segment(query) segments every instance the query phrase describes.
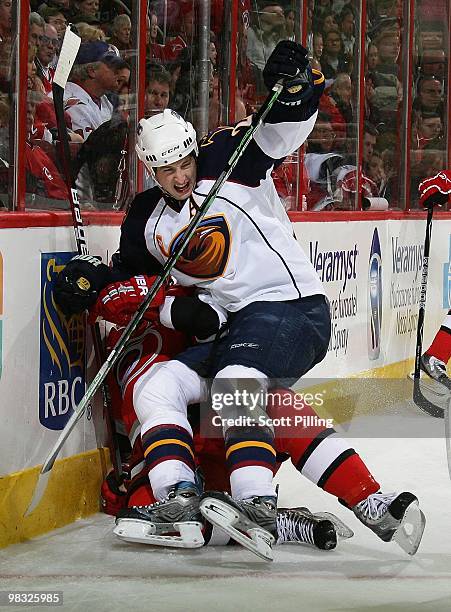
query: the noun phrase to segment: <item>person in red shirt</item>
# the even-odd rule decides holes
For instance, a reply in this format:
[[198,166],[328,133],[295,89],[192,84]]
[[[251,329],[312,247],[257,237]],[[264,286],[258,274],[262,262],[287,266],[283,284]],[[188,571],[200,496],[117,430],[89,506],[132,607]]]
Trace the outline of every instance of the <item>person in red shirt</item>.
[[53,199],[60,200],[68,200],[68,189],[61,176],[55,164],[47,154],[43,148],[32,142],[31,137],[36,108],[35,102],[30,97],[27,103],[27,121],[28,137],[26,142],[25,157],[25,161],[27,184],[27,192]]

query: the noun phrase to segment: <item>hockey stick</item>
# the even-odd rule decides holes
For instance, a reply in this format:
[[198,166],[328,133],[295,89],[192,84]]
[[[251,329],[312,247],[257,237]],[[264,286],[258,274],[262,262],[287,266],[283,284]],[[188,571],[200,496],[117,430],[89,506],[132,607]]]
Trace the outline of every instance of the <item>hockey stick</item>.
[[[79,420],[85,412],[88,404],[117,361],[123,349],[132,334],[139,324],[156,294],[167,278],[188,244],[201,221],[207,212],[221,188],[230,175],[257,131],[279,96],[284,84],[280,80],[275,86],[265,102],[255,116],[253,124],[246,131],[227,163],[225,168],[217,179],[189,224],[178,248],[168,259],[164,265],[160,275],[153,283],[146,297],[124,330],[121,336],[97,374],[86,391],[84,396],[74,411],[71,417],[62,431],[57,441],[47,457],[41,469],[40,478],[37,485],[37,489],[43,489],[43,485],[40,485],[41,476],[48,475],[63,445]],[[37,495],[36,491],[33,499]]]
[[[57,124],[59,151],[65,182],[67,186],[70,206],[72,216],[76,246],[79,255],[88,255],[89,251],[80,208],[77,189],[71,168],[69,144],[64,114],[64,90],[82,39],[74,33],[69,25],[66,30],[58,61],[57,67],[52,85],[53,100]],[[121,457],[117,440],[115,426],[110,409],[111,402],[107,385],[104,381],[102,385],[102,393],[109,447],[113,468],[119,482],[123,474]],[[104,364],[105,358],[100,331],[98,323],[90,326],[96,360],[98,369]],[[47,481],[39,482],[32,499],[26,511],[24,516],[30,514],[39,503],[47,485]]]
[[429,206],[427,214],[426,229],[424,245],[422,273],[421,281],[416,343],[415,360],[415,366],[413,382],[413,400],[419,408],[431,416],[437,418],[444,418],[445,414],[444,410],[430,401],[424,396],[420,387],[420,362],[422,354],[422,348],[427,288],[431,234],[432,230],[433,206]]
[[[64,92],[69,73],[65,71],[60,73],[56,72],[52,85],[52,91],[57,124],[58,136],[61,160],[66,184],[69,190],[69,200],[73,222],[75,239],[79,255],[90,254],[84,229],[75,180],[71,167],[71,159],[67,132],[64,114]],[[111,410],[111,400],[108,386],[105,381],[102,385],[102,394],[110,457],[116,478],[120,483],[123,477],[122,460],[118,443],[116,429]],[[60,55],[58,65],[61,60],[73,63],[82,40],[67,26],[64,40],[68,35],[68,42],[73,41],[67,51],[64,47],[64,41]],[[106,357],[98,324],[94,324],[90,327],[97,367],[100,368],[104,362]]]

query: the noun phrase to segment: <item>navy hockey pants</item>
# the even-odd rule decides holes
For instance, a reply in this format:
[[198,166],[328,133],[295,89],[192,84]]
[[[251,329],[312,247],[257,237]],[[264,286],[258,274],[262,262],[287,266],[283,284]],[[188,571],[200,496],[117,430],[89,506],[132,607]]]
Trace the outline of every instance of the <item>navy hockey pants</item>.
[[271,379],[283,379],[284,385],[291,385],[323,359],[327,352],[331,330],[330,313],[327,299],[322,295],[315,295],[284,302],[254,302],[235,313],[229,315],[227,335],[219,340],[191,347],[175,357],[202,376],[214,377],[216,373],[229,365],[240,365],[255,368],[263,373]]

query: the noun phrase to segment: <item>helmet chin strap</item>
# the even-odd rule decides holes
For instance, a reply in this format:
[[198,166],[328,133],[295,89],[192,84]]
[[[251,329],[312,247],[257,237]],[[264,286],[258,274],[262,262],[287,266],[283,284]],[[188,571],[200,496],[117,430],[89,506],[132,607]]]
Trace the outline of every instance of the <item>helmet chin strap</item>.
[[[189,200],[191,196],[188,197],[183,200],[178,200],[167,191],[163,187],[157,179],[156,175],[155,168],[148,166],[145,164],[147,169],[150,173],[151,176],[162,192],[165,200],[168,205],[171,205],[172,208],[176,208],[180,211],[183,207],[185,203]],[[195,161],[197,161],[197,157],[193,151],[188,154],[194,157]]]
[[176,209],[180,212],[184,205],[189,199],[189,197],[183,200],[179,200],[172,196],[168,191],[164,189],[156,177],[155,169],[152,167],[147,167],[153,179],[160,189],[166,202],[171,208]]

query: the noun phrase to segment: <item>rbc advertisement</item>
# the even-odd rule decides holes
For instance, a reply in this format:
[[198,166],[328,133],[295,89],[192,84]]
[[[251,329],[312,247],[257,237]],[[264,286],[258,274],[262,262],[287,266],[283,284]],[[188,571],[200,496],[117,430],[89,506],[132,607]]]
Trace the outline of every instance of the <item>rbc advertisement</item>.
[[83,315],[74,315],[68,320],[57,309],[51,292],[57,275],[73,255],[72,253],[42,253],[41,258],[41,296],[40,319],[40,361],[39,384],[39,419],[41,424],[49,430],[62,430],[73,412],[73,408],[79,403],[85,393],[85,359],[86,331]]

